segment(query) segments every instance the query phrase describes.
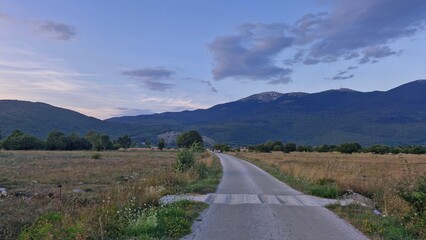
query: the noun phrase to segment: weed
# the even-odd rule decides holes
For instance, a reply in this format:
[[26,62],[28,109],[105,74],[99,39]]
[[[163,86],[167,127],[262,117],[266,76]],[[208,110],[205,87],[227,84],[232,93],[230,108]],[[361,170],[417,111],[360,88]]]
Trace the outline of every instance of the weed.
[[102,157],[100,153],[96,153],[92,154],[91,158],[94,159],[101,159],[101,157]]

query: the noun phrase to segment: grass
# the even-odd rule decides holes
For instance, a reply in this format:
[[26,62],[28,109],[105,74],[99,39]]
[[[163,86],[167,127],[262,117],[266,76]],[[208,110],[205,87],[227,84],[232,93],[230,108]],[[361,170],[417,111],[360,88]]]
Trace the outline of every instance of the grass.
[[203,194],[208,193],[215,192],[217,186],[220,182],[222,174],[222,167],[218,158],[211,154],[204,153],[204,154],[200,156],[198,162],[202,161],[204,163],[201,165],[195,165],[197,170],[202,173],[199,173],[205,177],[196,181],[191,182],[184,187],[184,192],[191,192]]
[[331,205],[327,207],[338,215],[343,218],[347,220],[355,227],[367,235],[374,240],[386,239],[393,240],[405,240],[416,239],[418,238],[415,229],[410,229],[404,226],[403,222],[396,217],[392,216],[384,217],[376,215],[370,210],[355,204],[343,207],[339,205]]
[[298,152],[290,153],[275,152],[271,153],[239,152],[233,155],[250,161],[291,186],[305,193],[322,197],[335,198],[350,190],[360,193],[372,199],[375,206],[386,218],[379,222],[380,217],[375,216],[370,219],[371,212],[367,214],[362,211],[353,211],[354,207],[343,208],[333,207],[332,209],[343,216],[351,223],[358,227],[358,221],[364,221],[379,226],[384,226],[384,231],[367,231],[363,227],[358,228],[372,238],[383,239],[396,239],[387,233],[392,232],[399,232],[402,227],[405,232],[395,236],[411,236],[403,239],[426,239],[426,228],[425,211],[416,210],[413,205],[406,201],[398,194],[402,182],[408,182],[410,186],[426,174],[426,155],[409,155],[405,154],[393,155],[378,155],[367,153],[351,154],[329,153],[302,153]]
[[[145,233],[137,236],[141,239],[148,238],[160,238],[164,235],[168,238],[176,238],[190,231],[191,222],[205,205],[191,202],[178,203],[167,206],[159,206],[158,199],[165,194],[173,194],[191,191],[204,192],[215,187],[215,182],[206,179],[219,177],[221,170],[217,168],[218,161],[206,152],[197,156],[197,164],[204,163],[206,176],[201,176],[196,168],[182,173],[175,171],[176,151],[106,151],[101,153],[101,157],[92,158],[96,154],[89,151],[0,151],[0,187],[6,187],[9,194],[6,198],[0,198],[0,239],[17,239],[21,231],[20,239],[96,239],[123,236],[133,231],[129,228],[132,222],[138,220],[138,227],[143,221],[136,215],[145,211],[153,211],[163,217],[158,220],[159,224],[153,234]],[[181,221],[186,224],[172,225]]]

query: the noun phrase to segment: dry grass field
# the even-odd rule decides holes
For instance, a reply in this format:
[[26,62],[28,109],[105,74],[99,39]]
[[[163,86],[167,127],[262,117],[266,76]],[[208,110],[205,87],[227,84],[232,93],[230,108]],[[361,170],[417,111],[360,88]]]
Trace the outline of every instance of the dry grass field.
[[426,174],[426,155],[403,154],[395,155],[381,155],[366,153],[343,154],[339,153],[298,152],[288,153],[276,152],[268,153],[246,152],[240,152],[235,155],[244,159],[257,160],[277,167],[283,172],[292,176],[307,179],[311,181],[316,182],[326,179],[333,179],[342,190],[352,190],[366,195],[373,198],[375,202],[379,205],[384,213],[390,215],[394,214],[399,215],[404,214],[407,210],[408,206],[396,193],[396,184],[403,178],[409,178],[414,179]]
[[[130,150],[128,151],[111,151],[97,153],[88,151],[75,151],[71,152],[59,151],[0,151],[0,187],[7,188],[8,196],[0,199],[0,239],[15,239],[24,226],[29,226],[42,214],[54,211],[62,214],[61,226],[65,225],[69,227],[64,231],[75,231],[74,238],[81,239],[94,236],[101,237],[116,216],[111,212],[126,206],[144,206],[157,204],[158,198],[167,193],[175,193],[183,190],[186,185],[197,178],[197,174],[191,171],[183,173],[176,172],[173,167],[176,160],[176,151],[154,151]],[[208,165],[212,163],[212,156],[204,154],[203,157]]]

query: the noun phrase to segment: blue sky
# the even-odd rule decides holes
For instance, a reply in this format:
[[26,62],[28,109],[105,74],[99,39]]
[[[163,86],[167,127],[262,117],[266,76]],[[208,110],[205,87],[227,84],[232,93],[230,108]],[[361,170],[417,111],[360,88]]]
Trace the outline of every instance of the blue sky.
[[187,0],[173,1],[105,1],[84,0],[64,1],[46,0],[40,1],[0,0],[0,99],[14,99],[45,102],[53,105],[71,109],[103,119],[114,116],[146,114],[158,112],[187,110],[210,107],[217,104],[236,100],[262,91],[295,92],[316,92],[343,87],[361,91],[386,90],[411,81],[426,78],[426,33],[424,29],[426,21],[426,0],[374,0],[228,1]]

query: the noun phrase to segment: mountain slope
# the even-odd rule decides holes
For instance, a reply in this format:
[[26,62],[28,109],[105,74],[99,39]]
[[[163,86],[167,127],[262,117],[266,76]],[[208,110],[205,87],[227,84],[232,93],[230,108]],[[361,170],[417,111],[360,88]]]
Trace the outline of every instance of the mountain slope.
[[177,113],[167,113],[129,117],[113,118],[107,121],[112,122],[128,123],[141,126],[148,132],[152,129],[162,132],[166,132],[172,130],[179,131],[191,129],[197,129],[203,134],[216,140],[236,144],[253,144],[278,139],[285,141],[291,141],[301,144],[336,144],[344,142],[359,142],[365,144],[373,144],[378,143],[395,145],[402,144],[426,144],[426,80],[417,80],[385,92],[376,91],[364,93],[347,89],[331,90],[313,94],[295,93],[283,94],[272,92],[258,94],[233,102],[217,105],[205,110],[186,111]]
[[7,136],[14,130],[18,129],[28,134],[43,138],[47,137],[48,133],[53,130],[59,130],[68,133],[74,132],[83,135],[91,130],[108,133],[114,136],[121,134],[121,132],[125,132],[129,129],[126,124],[120,124],[105,122],[95,118],[86,116],[77,112],[66,109],[56,107],[43,103],[12,100],[0,100],[0,127],[3,137]]
[[121,135],[127,134],[139,140],[149,139],[155,143],[158,139],[158,135],[166,136],[173,132],[180,132],[194,129],[217,142],[246,145],[260,143],[270,140],[292,141],[298,144],[339,144],[345,142],[358,142],[365,145],[375,144],[402,145],[418,144],[426,146],[426,80],[418,80],[403,85],[385,92],[359,92],[348,89],[331,90],[318,93],[288,93],[266,92],[250,96],[237,101],[217,105],[208,109],[147,115],[118,117],[102,121],[76,112],[42,103],[8,100],[0,100],[0,127],[3,138],[17,128],[29,134],[44,138],[53,130],[59,130],[67,133],[74,132],[85,134],[91,130],[108,134],[114,138]]

